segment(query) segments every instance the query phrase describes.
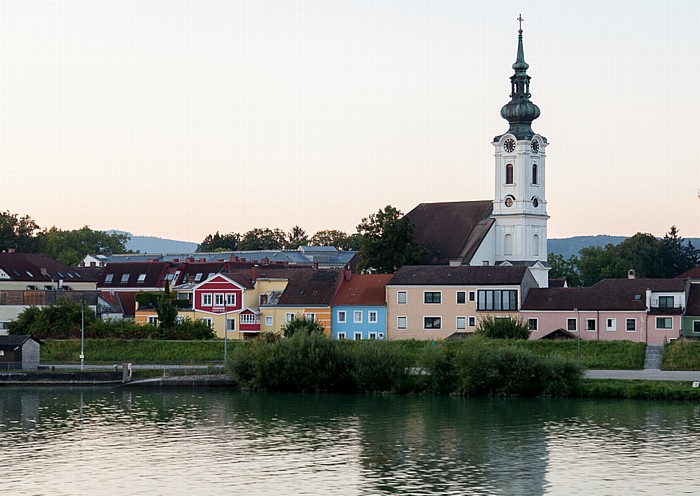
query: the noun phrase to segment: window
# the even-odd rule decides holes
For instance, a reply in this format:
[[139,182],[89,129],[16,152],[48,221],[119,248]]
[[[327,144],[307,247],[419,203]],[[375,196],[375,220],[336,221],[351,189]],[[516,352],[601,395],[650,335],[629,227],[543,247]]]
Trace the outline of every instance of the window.
[[673,308],[674,306],[674,297],[672,296],[660,296],[658,302],[659,300],[659,308]]
[[429,304],[440,304],[441,302],[441,292],[424,292],[424,303]]
[[539,256],[539,237],[536,233],[533,237],[533,244],[532,249],[534,257],[535,256]]
[[573,318],[567,318],[567,330],[570,331],[576,332],[577,330],[577,319]]
[[466,317],[460,316],[459,315],[456,319],[456,329],[459,330],[465,330],[466,328]]
[[586,319],[586,330],[590,332],[596,331],[596,319]]
[[466,292],[464,291],[457,291],[456,296],[457,305],[458,304],[465,304],[466,302]]
[[224,294],[216,293],[218,294],[214,294],[214,305],[217,306],[223,306],[224,304]]
[[407,317],[405,316],[398,316],[397,319],[397,329],[407,329]]
[[235,306],[236,304],[236,294],[234,293],[227,293],[226,296],[226,305],[229,306]]
[[697,320],[692,322],[692,332],[695,333],[700,333],[700,321]]
[[614,318],[610,318],[606,319],[606,330],[609,331],[615,331],[616,329],[616,319]]
[[121,278],[121,283],[127,283],[130,277],[130,274],[126,273],[128,274],[123,274]]
[[199,319],[210,328],[212,327],[212,319],[210,318],[201,318],[203,319]]
[[536,318],[532,318],[528,319],[528,327],[531,332],[537,331],[538,329],[538,319]]
[[362,339],[362,333],[360,332],[354,332],[354,340],[356,340],[357,341]]
[[504,239],[504,255],[512,255],[513,250],[513,246],[512,235],[510,234],[505,234]]
[[268,301],[268,295],[266,294],[262,294],[260,295],[259,296],[259,305],[267,305]]
[[538,183],[538,175],[537,164],[533,164],[532,167],[532,183],[533,185],[537,185]]
[[368,322],[371,323],[377,323],[378,321],[378,312],[376,311],[369,311],[368,314]]
[[236,329],[236,321],[233,319],[226,319],[226,330],[229,331],[235,331]]
[[631,332],[635,332],[636,330],[636,320],[633,318],[627,318],[626,321],[626,331]]
[[346,311],[338,311],[337,314],[337,319],[338,323],[346,323]]
[[202,306],[212,306],[212,294],[208,293],[204,293],[201,298],[201,302]]
[[111,283],[113,280],[114,274],[110,273],[111,274],[107,274],[105,278],[105,283]]
[[517,290],[478,290],[478,301],[477,306],[478,310],[517,310]]
[[398,291],[397,294],[397,303],[400,304],[406,304],[407,302],[407,295],[406,291]]
[[346,338],[346,333],[344,332],[338,332],[337,337],[338,340],[345,340]]
[[289,323],[290,322],[295,318],[295,314],[293,313],[286,313],[285,316],[285,323]]
[[369,339],[372,340],[376,340],[377,338],[377,333],[373,332],[370,332],[369,335]]
[[353,322],[356,323],[362,323],[362,311],[357,310],[353,312]]
[[512,184],[514,183],[513,176],[514,176],[513,171],[513,164],[507,164],[506,167],[506,179],[505,183],[508,184]]
[[144,283],[146,278],[146,274],[144,273],[138,275],[137,283]]
[[470,302],[474,302],[476,298],[476,292],[474,291],[469,291],[469,300]]
[[150,316],[149,316],[147,320],[147,323],[153,325],[157,325],[158,323],[158,317]]
[[468,319],[468,324],[470,328],[472,328],[476,326],[476,317],[472,316],[471,315]]
[[200,282],[202,278],[203,274],[201,273],[196,273],[194,281],[196,282]]
[[259,324],[259,318],[257,315],[253,314],[241,314],[240,316],[240,320],[242,325],[247,324],[251,325],[252,324]]
[[656,320],[656,328],[659,329],[672,329],[672,318],[670,317],[657,317]]
[[424,329],[441,329],[441,317],[424,317]]
[[316,315],[315,313],[306,313],[305,316],[306,320],[313,321],[315,321]]
[[268,327],[273,325],[273,317],[271,316],[266,316],[265,319],[265,326],[269,326]]

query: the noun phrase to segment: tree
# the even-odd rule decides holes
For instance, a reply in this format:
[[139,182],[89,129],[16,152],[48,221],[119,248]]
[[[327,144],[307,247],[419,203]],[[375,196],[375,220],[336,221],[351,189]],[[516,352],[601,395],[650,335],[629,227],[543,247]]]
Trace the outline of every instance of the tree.
[[475,331],[479,335],[493,339],[528,339],[530,332],[528,324],[521,320],[510,318],[496,318],[488,316],[482,318]]
[[287,236],[287,248],[292,249],[296,249],[300,246],[307,245],[309,241],[308,237],[306,233],[302,228],[297,225],[293,227],[290,231]]
[[159,328],[164,331],[166,330],[173,329],[177,323],[178,310],[175,302],[176,298],[175,294],[170,291],[169,283],[166,281],[165,291],[159,294],[156,305],[156,311],[158,316]]
[[361,223],[357,227],[358,233],[362,235],[360,245],[360,250],[361,261],[359,265],[360,270],[379,273],[394,273],[399,267],[417,263],[426,253],[425,249],[417,244],[413,238],[414,227],[411,221],[395,208],[389,205],[375,214],[371,214],[368,218],[363,218]]
[[41,307],[30,307],[19,314],[15,321],[10,322],[8,332],[9,334],[18,335],[30,334],[37,338],[53,338],[62,339],[80,336],[83,314],[86,327],[93,325],[96,320],[95,313],[89,307],[62,297],[55,305],[49,305]]
[[549,253],[548,258],[548,263],[550,264],[551,268],[549,272],[549,278],[555,279],[562,278],[566,280],[569,287],[574,287],[581,286],[581,280],[578,267],[579,259],[573,255],[566,260],[562,254]]
[[295,318],[283,325],[281,329],[285,337],[290,337],[297,333],[302,333],[311,334],[317,332],[324,334],[324,327],[314,319],[308,319],[305,317],[300,318]]
[[213,235],[209,234],[197,247],[196,252],[234,251],[238,250],[238,246],[241,239],[240,233],[232,233],[221,235],[218,231]]
[[665,277],[674,277],[700,264],[700,250],[696,249],[690,241],[686,242],[679,234],[678,230],[674,224],[661,241],[661,256]]
[[62,230],[54,226],[49,229],[44,229],[37,237],[39,252],[46,254],[66,265],[77,265],[88,253],[108,255],[112,254],[131,253],[126,248],[126,243],[130,239],[128,235],[115,233],[110,234],[103,231],[95,231],[86,226],[76,230]]
[[27,253],[36,251],[37,245],[36,233],[41,228],[28,216],[24,216],[20,217],[16,214],[5,211],[0,214],[0,251],[6,251],[10,249],[14,249],[19,252]]
[[239,243],[239,250],[245,251],[262,250],[278,250],[282,249],[286,246],[287,242],[286,236],[284,232],[277,228],[273,230],[268,228],[255,228],[245,233]]
[[357,233],[351,235],[339,230],[321,230],[314,234],[311,239],[311,244],[314,246],[332,246],[340,249],[357,251],[360,247],[361,235]]

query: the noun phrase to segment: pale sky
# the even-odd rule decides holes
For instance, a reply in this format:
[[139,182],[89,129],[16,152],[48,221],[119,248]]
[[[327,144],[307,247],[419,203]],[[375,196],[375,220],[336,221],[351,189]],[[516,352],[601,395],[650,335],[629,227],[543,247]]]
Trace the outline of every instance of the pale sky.
[[532,100],[542,110],[532,129],[548,138],[546,175],[550,238],[597,234],[630,235],[640,231],[660,236],[674,223],[684,237],[700,237],[700,143],[700,83],[700,1],[410,1],[279,1],[7,0],[0,2],[0,158],[3,176],[0,209],[32,217],[42,227],[110,229],[196,242],[213,232],[243,232],[258,226],[288,230],[297,223],[311,234],[324,228],[353,232],[362,218],[391,203],[405,213],[421,202],[494,199],[493,137],[509,129],[499,112],[508,99],[517,45],[518,13],[523,15],[525,57],[530,66]]

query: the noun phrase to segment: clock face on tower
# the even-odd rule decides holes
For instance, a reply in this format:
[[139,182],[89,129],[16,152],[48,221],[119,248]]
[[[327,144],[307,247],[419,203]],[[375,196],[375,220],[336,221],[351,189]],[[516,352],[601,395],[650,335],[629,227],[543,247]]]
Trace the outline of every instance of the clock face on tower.
[[539,142],[535,139],[533,139],[531,143],[531,149],[534,153],[538,153],[540,147]]
[[515,149],[516,144],[514,140],[510,138],[506,139],[503,146],[505,151],[509,153],[512,153]]

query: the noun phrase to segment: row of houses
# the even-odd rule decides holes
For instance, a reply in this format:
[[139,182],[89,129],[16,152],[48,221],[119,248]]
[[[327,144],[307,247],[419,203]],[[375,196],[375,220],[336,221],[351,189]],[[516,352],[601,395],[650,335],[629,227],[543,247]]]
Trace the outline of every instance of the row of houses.
[[0,326],[6,323],[28,306],[55,303],[59,297],[71,297],[93,307],[101,318],[128,318],[144,324],[158,322],[155,307],[135,302],[137,293],[173,291],[178,299],[179,318],[205,321],[221,337],[245,340],[265,332],[281,332],[283,326],[294,318],[304,317],[318,321],[334,339],[418,339],[437,340],[463,337],[473,333],[484,317],[521,319],[529,324],[532,339],[558,337],[662,343],[680,336],[700,337],[700,266],[674,279],[636,279],[633,273],[626,279],[607,279],[587,288],[567,288],[564,281],[550,280],[548,288],[540,288],[528,265],[484,266],[449,265],[409,266],[399,269],[396,274],[353,274],[349,264],[340,269],[331,264],[278,262],[266,257],[250,259],[237,255],[218,255],[216,259],[191,257],[108,262],[103,266],[65,267],[43,255],[2,253],[0,257]]

